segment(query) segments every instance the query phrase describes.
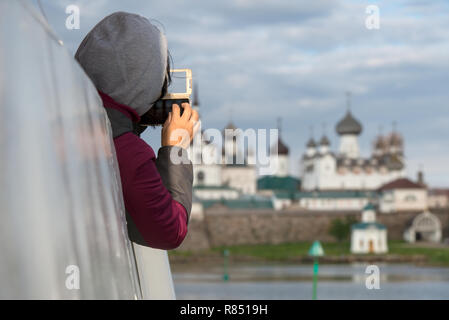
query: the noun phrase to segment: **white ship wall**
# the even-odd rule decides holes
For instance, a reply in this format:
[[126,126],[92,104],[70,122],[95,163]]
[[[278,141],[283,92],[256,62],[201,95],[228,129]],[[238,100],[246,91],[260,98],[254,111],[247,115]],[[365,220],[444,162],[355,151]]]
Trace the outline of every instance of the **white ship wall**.
[[[74,59],[60,44],[42,17],[27,1],[13,0],[1,0],[0,8],[0,141],[0,299],[142,299],[133,252],[127,233],[120,179],[108,119],[96,90]],[[161,297],[174,297],[166,252],[143,252],[137,259],[145,259],[145,266],[158,273],[140,279],[150,281],[159,275],[158,284],[143,283],[144,298]],[[149,289],[152,295],[145,295]]]

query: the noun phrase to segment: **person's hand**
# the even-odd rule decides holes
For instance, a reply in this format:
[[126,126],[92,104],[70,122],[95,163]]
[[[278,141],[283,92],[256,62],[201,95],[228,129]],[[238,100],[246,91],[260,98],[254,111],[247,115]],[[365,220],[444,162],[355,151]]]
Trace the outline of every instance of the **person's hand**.
[[199,122],[198,123],[199,116],[197,110],[192,110],[191,106],[187,103],[183,103],[182,106],[184,109],[182,116],[180,114],[180,107],[176,104],[173,105],[172,112],[170,112],[168,117],[162,129],[161,140],[161,146],[178,146],[187,149],[197,131]]

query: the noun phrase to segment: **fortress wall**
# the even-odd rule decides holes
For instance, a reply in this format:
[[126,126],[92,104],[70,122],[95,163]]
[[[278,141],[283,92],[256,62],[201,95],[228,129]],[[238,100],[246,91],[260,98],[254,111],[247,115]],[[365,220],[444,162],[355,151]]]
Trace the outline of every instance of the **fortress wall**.
[[[231,210],[224,208],[211,208],[205,212],[204,220],[192,220],[189,225],[189,233],[179,250],[192,250],[203,249],[218,246],[226,246],[246,244],[273,244],[319,240],[324,241],[335,241],[328,231],[333,219],[352,216],[360,220],[360,213],[328,212],[304,212],[282,211],[278,212],[270,211]],[[404,232],[413,218],[421,212],[409,212],[407,213],[377,214],[377,220],[388,227],[388,240],[402,240]],[[441,220],[443,228],[443,238],[449,237],[449,211],[433,213]]]

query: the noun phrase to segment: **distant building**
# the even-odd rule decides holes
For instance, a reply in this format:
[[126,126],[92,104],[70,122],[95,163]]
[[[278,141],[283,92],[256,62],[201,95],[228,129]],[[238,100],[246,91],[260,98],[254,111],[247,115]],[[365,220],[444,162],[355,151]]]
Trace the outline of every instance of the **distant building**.
[[271,195],[274,192],[285,192],[294,193],[299,191],[301,182],[299,179],[291,176],[280,177],[278,176],[264,176],[259,178],[257,182],[257,187],[259,192],[264,193],[264,192]]
[[351,252],[355,254],[380,254],[388,252],[387,233],[386,227],[382,224],[376,222],[376,216],[375,207],[371,204],[367,204],[363,210],[362,215],[361,222],[353,225],[351,229]]
[[196,163],[193,167],[194,178],[193,185],[196,186],[212,186],[217,187],[222,186],[222,167],[220,162],[218,162],[219,160],[207,162],[203,159],[206,158],[213,159],[218,158],[217,153],[217,147],[213,144],[208,141],[201,141],[199,139],[194,142],[201,145],[196,147],[195,151],[198,150],[192,157],[195,157]]
[[194,196],[193,195],[192,203],[192,207],[190,217],[191,220],[200,220],[200,221],[204,220],[204,210],[202,202],[197,198]]
[[[292,205],[292,204],[295,199],[295,195],[300,189],[301,181],[297,178],[289,175],[289,164],[290,160],[289,155],[289,149],[282,140],[280,133],[279,135],[277,146],[278,146],[276,155],[275,152],[276,148],[272,147],[271,152],[272,159],[275,171],[273,175],[260,177],[257,182],[258,193],[265,196],[272,197],[273,204],[275,209],[278,210],[284,209]],[[279,133],[280,131],[280,123],[278,126]]]
[[[242,150],[238,148],[238,144],[239,134],[236,127],[230,122],[223,131],[222,166],[222,183],[232,188],[238,189],[244,194],[254,195],[257,191],[257,168],[254,161],[249,161],[249,157],[253,157],[251,150]],[[234,136],[226,135],[227,129],[236,134]]]
[[316,190],[376,190],[382,185],[391,181],[405,176],[404,149],[404,141],[400,134],[394,130],[390,135],[386,136],[379,135],[374,142],[372,154],[369,158],[361,158],[358,137],[363,131],[361,123],[353,117],[348,104],[348,110],[345,116],[336,126],[336,131],[340,138],[340,145],[337,153],[331,152],[330,142],[325,134],[318,143],[312,137],[307,144],[307,148],[302,160],[302,170],[301,177],[303,190],[307,191]]
[[[193,142],[192,148],[190,148],[190,158],[195,164],[193,167],[193,186],[201,186],[220,187],[224,184],[222,182],[221,159],[220,154],[216,145],[210,142],[209,138],[204,136],[204,131],[198,132]],[[201,113],[197,87],[194,88],[193,108],[199,113],[201,121]]]
[[449,208],[449,189],[430,189],[428,195],[428,207],[431,209],[445,209]]
[[381,194],[379,202],[380,212],[384,213],[388,213],[404,211],[425,211],[428,207],[428,199],[426,186],[413,182],[406,178],[402,178],[391,182],[381,187],[380,192]]
[[373,191],[358,191],[342,190],[340,191],[321,191],[299,192],[295,194],[295,198],[298,202],[300,208],[313,211],[360,211],[370,202],[376,202],[378,197],[377,193]]
[[258,179],[258,193],[268,197],[272,197],[275,210],[279,210],[284,209],[292,205],[293,201],[296,199],[295,197],[300,188],[300,180],[296,178],[289,176],[282,177],[274,176],[265,176]]
[[216,186],[210,185],[208,186],[198,185],[194,187],[194,193],[196,197],[200,200],[215,200],[226,199],[228,200],[237,199],[241,196],[241,192],[239,190],[226,186]]
[[[202,200],[207,199],[233,199],[242,194],[256,194],[257,188],[257,169],[253,161],[249,161],[252,155],[249,150],[239,150],[237,141],[239,137],[234,124],[230,123],[223,129],[223,144],[221,152],[216,144],[212,143],[208,137],[204,137],[204,132],[198,133],[203,136],[194,140],[193,148],[190,149],[190,158],[197,163],[193,166],[194,182],[193,180],[194,190],[197,197]],[[200,105],[196,89],[194,92],[193,108],[199,112]],[[231,130],[235,134],[231,136],[226,136],[226,130]],[[238,159],[243,159],[240,164]]]
[[285,177],[289,176],[289,165],[290,161],[289,154],[289,149],[286,144],[282,141],[281,132],[281,121],[279,118],[278,123],[278,132],[277,151],[277,155],[275,151],[277,149],[272,146],[271,153],[272,157],[271,161],[273,162],[274,170],[273,175],[277,177]]
[[442,235],[442,228],[440,220],[433,214],[427,211],[417,216],[411,221],[410,226],[406,230],[404,234],[404,240],[411,243],[418,242],[432,242],[437,243],[441,241]]
[[202,202],[204,209],[216,208],[220,207],[225,208],[231,210],[253,210],[258,209],[274,210],[273,202],[269,198],[263,197],[256,195],[244,195],[237,199],[231,199],[209,200],[203,200]]

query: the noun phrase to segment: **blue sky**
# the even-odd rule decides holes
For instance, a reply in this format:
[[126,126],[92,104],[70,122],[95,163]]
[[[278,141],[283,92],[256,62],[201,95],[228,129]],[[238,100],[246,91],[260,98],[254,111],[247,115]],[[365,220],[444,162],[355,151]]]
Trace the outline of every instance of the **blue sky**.
[[[398,0],[394,1],[306,0],[233,0],[221,1],[199,0],[186,1],[102,0],[41,0],[49,21],[70,52],[74,53],[81,40],[93,26],[105,16],[116,11],[126,11],[141,14],[160,24],[167,36],[175,67],[191,67],[199,84],[203,126],[207,128],[223,128],[231,118],[241,128],[274,128],[277,116],[283,119],[283,139],[291,148],[291,172],[297,176],[299,159],[310,136],[310,126],[314,126],[315,138],[321,138],[323,122],[334,149],[339,140],[335,133],[335,125],[345,112],[345,91],[353,92],[353,113],[363,124],[364,130],[359,140],[365,157],[369,155],[372,141],[382,126],[385,133],[391,130],[394,120],[405,139],[408,175],[414,178],[419,167],[423,166],[427,181],[433,186],[449,186],[449,0]],[[70,4],[79,5],[81,12],[81,30],[67,30],[65,7]],[[372,4],[380,6],[380,30],[368,30],[365,26],[365,8]],[[145,137],[155,149],[159,146],[159,132],[152,129]]]

